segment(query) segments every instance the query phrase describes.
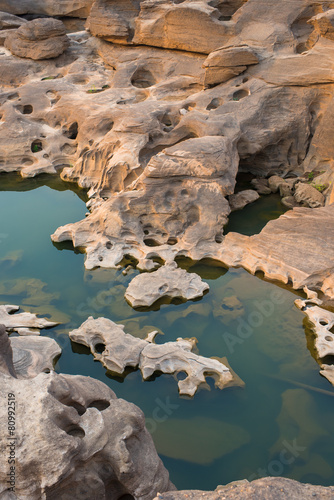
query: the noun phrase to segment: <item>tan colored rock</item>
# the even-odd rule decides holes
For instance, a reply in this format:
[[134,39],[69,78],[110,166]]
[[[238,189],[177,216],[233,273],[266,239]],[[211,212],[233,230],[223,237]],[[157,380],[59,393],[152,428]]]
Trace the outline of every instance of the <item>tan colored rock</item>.
[[66,34],[65,26],[61,21],[54,19],[47,19],[41,18],[28,22],[7,36],[5,42],[5,48],[9,49],[16,56],[37,60],[55,58],[62,54],[69,46],[69,40]]
[[233,31],[233,27],[228,23],[219,21],[219,11],[204,1],[197,2],[193,2],[189,0],[179,3],[175,3],[164,0],[155,2],[147,1],[142,2],[140,13],[136,21],[134,43],[195,52],[199,52],[207,54],[219,47],[225,45],[228,41]]
[[19,443],[15,448],[15,497],[36,500],[43,498],[79,498],[83,495],[90,498],[109,499],[128,494],[140,500],[149,500],[162,491],[174,489],[167,472],[157,454],[151,437],[145,427],[144,414],[134,405],[116,397],[115,393],[103,383],[88,377],[57,374],[53,371],[35,373],[44,366],[32,360],[32,373],[27,364],[21,369],[19,357],[14,361],[10,342],[4,328],[0,326],[0,378],[1,388],[6,395],[8,404],[0,406],[0,422],[8,422],[8,408],[15,410],[15,430],[4,428],[0,439],[0,496],[8,496],[8,440]]
[[268,278],[282,281],[286,283],[291,282],[294,288],[302,288],[306,285],[317,290],[323,290],[328,297],[334,297],[334,282],[333,278],[334,262],[334,249],[332,242],[334,227],[333,219],[334,211],[334,204],[324,207],[315,209],[305,208],[297,208],[286,213],[277,219],[269,222],[259,234],[250,237],[234,233],[227,234],[220,248],[221,252],[219,259],[229,266],[236,266],[240,265],[251,272],[262,271]]
[[154,344],[154,338],[159,332],[155,331],[148,334],[146,339],[142,340],[125,333],[123,325],[119,325],[106,318],[94,319],[90,316],[79,328],[70,332],[71,340],[89,347],[95,359],[101,362],[110,372],[121,375],[127,366],[140,369],[144,380],[149,379],[155,372],[159,372],[176,375],[182,371],[188,375],[182,380],[178,380],[179,394],[193,396],[200,386],[207,387],[206,378],[208,374],[215,379],[215,386],[221,389],[232,386],[241,386],[245,385],[238,376],[233,373],[226,363],[226,359],[212,358],[205,358],[192,352],[196,344],[196,339],[186,339],[178,338],[176,342],[169,342],[162,344]]
[[323,194],[316,189],[316,188],[309,184],[303,183],[298,183],[295,187],[295,194],[294,194],[296,201],[312,208],[317,208],[323,206],[325,203],[325,199]]
[[252,49],[247,46],[235,46],[231,47],[224,47],[211,52],[204,63],[205,73],[204,85],[213,85],[224,82],[237,75],[245,71],[249,65],[253,65],[259,62],[258,58]]
[[330,9],[326,11],[321,13],[320,13],[308,20],[308,23],[312,25],[315,29],[315,32],[319,35],[334,41],[334,9]]
[[312,326],[313,331],[315,336],[315,340],[314,344],[317,355],[321,358],[334,355],[334,335],[331,331],[334,325],[334,313],[322,308],[317,305],[313,305],[311,300],[311,305],[301,300],[297,300],[296,304],[307,317]]
[[251,183],[255,190],[261,195],[267,195],[271,193],[272,192],[268,184],[268,180],[264,178],[256,178],[251,180]]
[[140,1],[123,0],[120,2],[117,0],[96,0],[93,5],[87,20],[87,29],[95,36],[117,43],[130,43],[132,39],[134,29],[135,19],[138,15],[140,10]]
[[88,16],[91,6],[94,0],[59,0],[55,3],[54,0],[0,0],[0,11],[18,15],[27,14],[40,14],[50,16],[61,16],[84,17]]
[[42,337],[40,336],[32,335],[27,337],[11,337],[10,341],[13,353],[13,362],[16,374],[20,378],[32,378],[36,376],[40,373],[49,373],[54,370],[55,364],[61,353],[61,349],[55,340],[48,337]]
[[209,291],[209,285],[201,280],[197,274],[188,272],[182,269],[178,268],[175,262],[162,266],[156,271],[152,273],[145,273],[137,275],[130,283],[125,293],[125,297],[132,307],[150,307],[159,300],[166,298],[180,298],[186,300],[191,300],[202,297],[205,291]]
[[285,185],[286,183],[286,181],[282,178],[276,175],[272,176],[268,179],[268,184],[272,192],[275,193],[278,191],[279,191],[281,185]]
[[261,197],[260,196],[257,191],[256,191],[249,189],[250,190],[245,190],[229,196],[229,204],[232,212],[233,211],[240,210],[244,208],[247,204],[252,203],[259,199]]

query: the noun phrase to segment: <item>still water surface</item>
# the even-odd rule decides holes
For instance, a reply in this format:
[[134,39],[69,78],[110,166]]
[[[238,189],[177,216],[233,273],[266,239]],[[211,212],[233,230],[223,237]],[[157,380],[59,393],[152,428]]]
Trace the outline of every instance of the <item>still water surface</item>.
[[[84,195],[70,190],[69,185],[56,181],[21,180],[14,175],[0,175],[0,207],[2,215],[0,222],[0,302],[19,305],[28,310],[47,315],[64,323],[57,328],[41,332],[56,339],[64,350],[56,368],[59,372],[92,376],[108,384],[118,395],[138,405],[145,412],[148,428],[177,488],[214,489],[217,485],[243,478],[254,478],[264,475],[280,475],[318,484],[334,484],[334,423],[332,407],[334,392],[328,382],[320,376],[318,366],[308,350],[303,322],[305,317],[294,305],[296,294],[283,287],[250,275],[242,269],[225,269],[201,264],[191,267],[209,283],[210,291],[201,301],[164,305],[158,311],[136,312],[123,300],[126,287],[137,271],[133,271],[126,277],[118,270],[84,271],[84,256],[64,247],[55,247],[49,237],[58,226],[82,219],[86,211]],[[132,371],[123,379],[109,377],[102,366],[81,346],[71,344],[66,332],[79,326],[89,315],[106,317],[126,325],[126,332],[139,336],[158,328],[165,334],[158,337],[158,342],[174,340],[178,337],[197,337],[199,353],[205,356],[226,356],[232,368],[245,382],[245,388],[215,389],[210,380],[211,391],[200,390],[193,399],[179,398],[175,378],[165,375],[157,376],[154,380],[143,382],[139,372]],[[249,234],[258,232],[268,219],[278,216],[283,210],[277,197],[269,195],[233,216],[228,229]],[[317,389],[328,390],[328,395]]]

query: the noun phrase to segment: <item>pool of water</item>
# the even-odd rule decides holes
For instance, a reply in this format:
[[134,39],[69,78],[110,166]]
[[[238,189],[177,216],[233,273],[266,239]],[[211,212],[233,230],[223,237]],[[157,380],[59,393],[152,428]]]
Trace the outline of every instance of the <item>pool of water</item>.
[[[280,475],[323,485],[334,484],[334,421],[332,414],[333,391],[329,383],[319,375],[319,367],[308,351],[304,327],[304,316],[294,305],[296,294],[286,288],[251,275],[241,269],[225,269],[200,263],[189,268],[199,273],[210,285],[210,291],[201,301],[164,305],[158,311],[136,312],[123,300],[126,287],[137,271],[132,271],[126,277],[118,270],[84,271],[84,256],[64,247],[55,247],[49,237],[58,226],[81,219],[86,211],[83,192],[69,190],[70,186],[59,181],[21,181],[15,176],[3,174],[0,178],[0,207],[2,215],[0,222],[0,302],[20,305],[28,310],[42,313],[62,322],[61,326],[41,332],[56,339],[64,350],[56,368],[60,372],[92,376],[108,384],[118,395],[138,405],[145,412],[148,428],[177,488],[214,489],[217,485],[243,478],[253,479],[267,475]],[[126,332],[141,336],[154,329],[159,329],[165,334],[158,337],[159,343],[179,337],[197,337],[199,353],[205,356],[226,356],[232,368],[245,381],[245,387],[216,390],[210,380],[211,390],[200,390],[193,399],[179,397],[174,377],[163,375],[144,383],[139,372],[131,372],[124,378],[111,378],[87,350],[69,341],[67,331],[79,326],[89,315],[106,317],[126,325]],[[249,212],[242,212],[249,228],[256,232],[257,222]],[[273,201],[272,197],[260,199],[264,213]]]

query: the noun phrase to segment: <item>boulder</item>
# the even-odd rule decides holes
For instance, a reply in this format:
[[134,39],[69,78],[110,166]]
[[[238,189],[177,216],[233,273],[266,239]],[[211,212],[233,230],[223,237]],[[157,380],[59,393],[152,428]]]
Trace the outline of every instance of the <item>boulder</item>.
[[245,190],[229,196],[229,204],[232,212],[233,211],[240,210],[244,208],[247,204],[251,203],[259,199],[261,197],[260,196],[257,191],[256,191],[249,189],[250,190]]
[[263,178],[255,178],[251,180],[251,184],[257,192],[261,195],[267,195],[271,193],[272,192],[269,186],[268,181],[267,179]]
[[126,367],[139,368],[145,381],[149,379],[155,372],[159,372],[176,375],[184,371],[187,376],[178,382],[179,393],[183,395],[194,396],[199,387],[208,387],[206,380],[207,373],[215,379],[215,386],[220,389],[233,386],[241,386],[245,385],[241,380],[229,367],[225,359],[213,358],[206,358],[193,353],[197,340],[179,338],[174,342],[169,342],[162,344],[155,344],[154,339],[159,331],[154,331],[148,334],[144,340],[125,333],[123,325],[119,325],[106,318],[94,319],[90,316],[79,328],[70,332],[71,340],[89,347],[95,359],[99,361],[112,373],[122,375]]
[[279,191],[281,185],[285,185],[286,181],[282,178],[276,175],[272,176],[268,179],[268,184],[271,190],[271,192],[275,193]]
[[295,187],[295,193],[294,195],[297,202],[302,204],[311,208],[315,208],[323,206],[325,203],[325,198],[323,194],[313,186],[309,184],[305,183],[298,183]]
[[209,285],[201,280],[197,274],[191,273],[177,267],[176,262],[171,264],[162,266],[156,271],[152,273],[145,273],[137,275],[130,283],[125,293],[125,297],[132,307],[150,307],[159,300],[166,298],[178,298],[186,300],[191,300],[202,297],[205,291],[209,290]]
[[140,10],[140,1],[123,0],[120,2],[117,0],[96,0],[93,5],[87,20],[87,29],[95,36],[117,43],[130,43],[132,39],[134,29],[135,19],[138,15]]
[[234,46],[230,47],[226,47],[218,49],[210,53],[208,57],[204,62],[205,74],[204,84],[207,86],[219,84],[224,82],[245,71],[249,65],[253,65],[258,63],[259,59],[251,48],[247,46]]
[[59,0],[56,2],[53,0],[0,0],[0,11],[18,15],[31,14],[51,16],[61,16],[82,17],[86,18],[88,15],[92,4],[94,0]]
[[[8,476],[15,486],[15,497],[36,500],[43,498],[57,499],[76,498],[98,498],[102,500],[130,495],[139,500],[150,500],[157,494],[174,488],[164,467],[156,452],[152,439],[146,428],[144,415],[138,407],[117,397],[111,389],[101,382],[88,377],[56,374],[53,370],[46,374],[45,365],[36,361],[35,340],[31,337],[29,346],[14,347],[14,363],[11,342],[4,328],[0,328],[0,379],[1,389],[6,395],[6,403],[0,406],[0,422],[8,422],[9,407],[12,425],[1,434],[0,443],[0,497],[10,498]],[[50,356],[50,339],[39,338],[38,358],[42,352],[43,342],[46,348],[44,355]],[[27,362],[30,354],[33,365],[31,369]],[[8,460],[10,450],[12,462],[11,469]],[[24,370],[22,363],[22,348],[24,352]],[[13,443],[9,451],[9,443]]]
[[35,60],[48,59],[57,57],[63,53],[69,46],[70,42],[66,34],[66,30],[64,25],[61,21],[54,19],[41,18],[28,22],[7,36],[5,42],[5,48],[9,49],[14,55],[24,58],[29,58]]

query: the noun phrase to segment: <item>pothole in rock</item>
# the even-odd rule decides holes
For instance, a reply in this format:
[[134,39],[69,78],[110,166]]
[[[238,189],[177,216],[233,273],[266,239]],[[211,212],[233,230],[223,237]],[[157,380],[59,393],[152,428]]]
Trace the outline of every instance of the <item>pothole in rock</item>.
[[206,110],[210,111],[216,109],[221,106],[224,102],[225,101],[221,98],[213,98],[206,108]]
[[136,87],[139,88],[147,88],[152,86],[156,84],[156,80],[153,75],[148,69],[142,68],[138,68],[133,75],[131,79],[131,84]]
[[31,146],[31,150],[33,153],[37,153],[43,150],[43,146],[41,141],[40,140],[36,140],[32,142]]
[[247,89],[240,89],[233,93],[232,100],[235,101],[239,101],[244,98],[250,95],[250,91]]

